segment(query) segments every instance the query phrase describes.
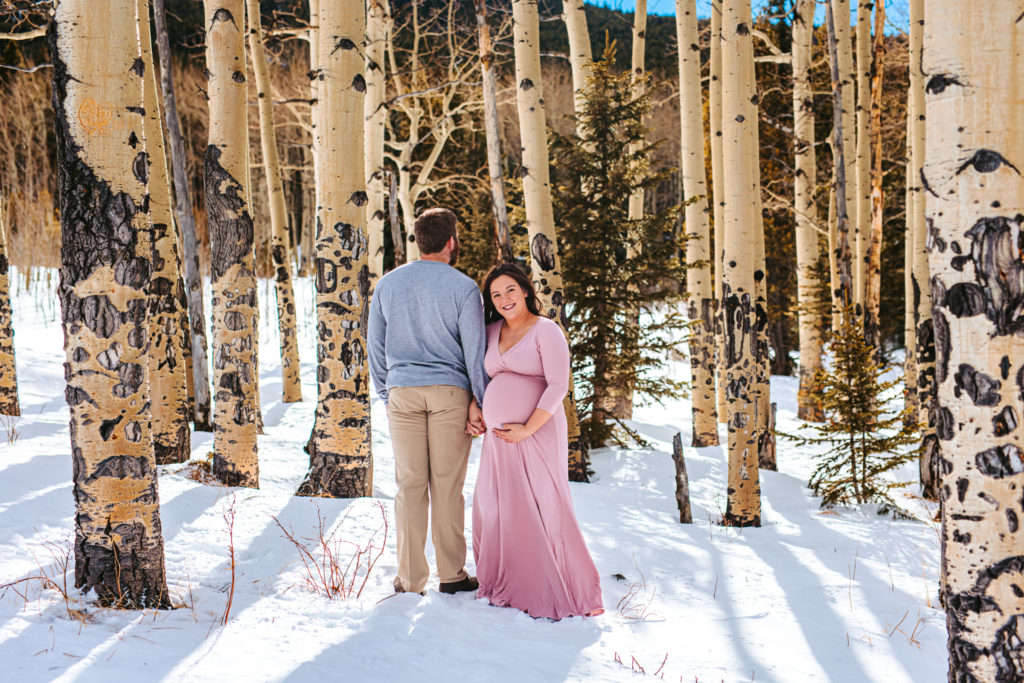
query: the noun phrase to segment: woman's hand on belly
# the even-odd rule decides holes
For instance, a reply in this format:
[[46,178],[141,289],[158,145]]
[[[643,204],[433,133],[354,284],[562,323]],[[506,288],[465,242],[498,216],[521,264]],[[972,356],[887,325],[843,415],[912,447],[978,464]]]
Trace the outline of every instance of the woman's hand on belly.
[[528,429],[526,425],[520,424],[504,424],[500,427],[493,428],[495,436],[508,443],[517,443],[533,435],[533,432]]

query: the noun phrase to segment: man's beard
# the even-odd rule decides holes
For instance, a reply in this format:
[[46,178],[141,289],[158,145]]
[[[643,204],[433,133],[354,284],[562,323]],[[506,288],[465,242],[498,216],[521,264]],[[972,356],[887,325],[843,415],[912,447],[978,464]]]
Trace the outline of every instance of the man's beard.
[[454,240],[454,246],[450,253],[449,261],[449,265],[454,267],[457,263],[460,251],[460,244],[457,236]]

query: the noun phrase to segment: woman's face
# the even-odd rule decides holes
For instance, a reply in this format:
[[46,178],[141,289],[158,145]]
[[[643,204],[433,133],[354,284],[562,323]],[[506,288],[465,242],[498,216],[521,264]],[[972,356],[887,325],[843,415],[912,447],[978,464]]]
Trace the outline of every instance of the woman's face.
[[526,294],[521,286],[512,278],[506,275],[501,275],[492,282],[490,289],[491,300],[495,308],[501,316],[510,321],[515,320],[529,313],[526,302]]

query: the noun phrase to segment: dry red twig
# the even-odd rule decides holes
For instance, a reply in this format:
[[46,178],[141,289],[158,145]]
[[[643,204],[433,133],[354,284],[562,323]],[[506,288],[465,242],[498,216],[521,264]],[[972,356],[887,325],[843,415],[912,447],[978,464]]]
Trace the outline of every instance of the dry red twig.
[[[389,524],[383,503],[377,502],[382,518],[382,524],[370,537],[365,544],[356,543],[339,537],[340,530],[348,516],[348,511],[332,531],[328,531],[327,522],[317,507],[317,528],[315,537],[297,537],[291,529],[285,527],[276,517],[271,517],[287,539],[296,547],[306,573],[305,582],[308,589],[329,599],[346,599],[353,597],[360,598],[374,566],[383,553],[388,538]],[[343,558],[346,545],[353,549],[346,563]],[[378,547],[374,540],[383,529],[383,539]]]

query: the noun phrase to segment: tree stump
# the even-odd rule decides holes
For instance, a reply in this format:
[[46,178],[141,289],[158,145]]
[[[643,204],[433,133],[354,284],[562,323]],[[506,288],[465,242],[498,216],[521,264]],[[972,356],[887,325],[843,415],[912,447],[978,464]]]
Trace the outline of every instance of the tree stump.
[[676,495],[677,503],[680,513],[680,523],[692,523],[692,516],[689,495],[688,475],[687,475],[681,439],[681,433],[677,433],[673,438],[673,449],[672,456],[676,469]]

